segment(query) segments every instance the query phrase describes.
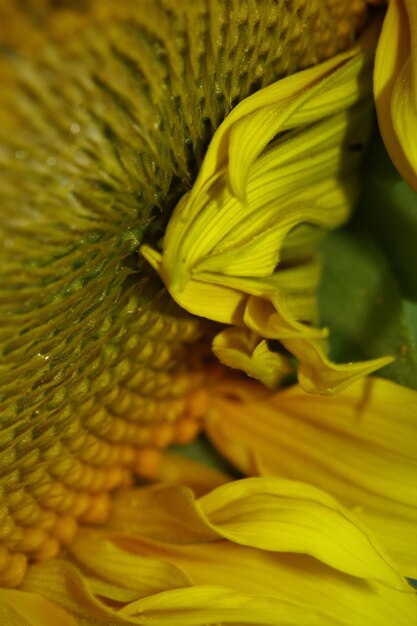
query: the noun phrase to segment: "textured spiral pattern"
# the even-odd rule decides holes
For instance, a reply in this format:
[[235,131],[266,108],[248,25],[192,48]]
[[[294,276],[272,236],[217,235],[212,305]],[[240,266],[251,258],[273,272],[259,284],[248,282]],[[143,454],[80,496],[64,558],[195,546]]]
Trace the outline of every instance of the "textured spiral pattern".
[[197,391],[204,386],[204,363],[208,356],[213,327],[178,310],[155,277],[150,275],[135,253],[142,241],[157,242],[177,200],[191,185],[214,130],[238,101],[279,77],[311,65],[349,46],[366,18],[365,0],[247,0],[25,1],[5,0],[0,7],[1,38],[0,43],[0,203],[1,219],[0,382],[0,584],[18,585],[28,561],[52,557],[72,537],[78,521],[98,522],[106,516],[108,491],[131,480],[132,473],[154,475],[158,450],[173,442],[186,442],[196,435],[201,414]]

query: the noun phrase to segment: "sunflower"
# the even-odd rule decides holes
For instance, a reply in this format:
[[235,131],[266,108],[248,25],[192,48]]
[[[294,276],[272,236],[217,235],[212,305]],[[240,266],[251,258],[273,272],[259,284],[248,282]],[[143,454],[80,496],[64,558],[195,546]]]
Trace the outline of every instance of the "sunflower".
[[[410,187],[417,191],[416,118],[416,11],[411,0],[371,8],[364,0],[277,1],[243,0],[139,0],[115,3],[105,0],[5,0],[0,9],[0,134],[2,257],[1,263],[0,604],[7,625],[196,624],[413,624],[417,611],[415,596],[405,577],[415,577],[416,478],[414,360],[409,343],[381,341],[375,349],[337,357],[316,296],[327,285],[326,246],[346,235],[329,234],[350,220],[360,191],[360,166],[373,124],[373,90],[382,135],[394,163]],[[228,462],[210,468],[165,448],[193,442],[201,430]],[[349,272],[359,257],[348,254]],[[381,367],[386,378],[368,376]]]

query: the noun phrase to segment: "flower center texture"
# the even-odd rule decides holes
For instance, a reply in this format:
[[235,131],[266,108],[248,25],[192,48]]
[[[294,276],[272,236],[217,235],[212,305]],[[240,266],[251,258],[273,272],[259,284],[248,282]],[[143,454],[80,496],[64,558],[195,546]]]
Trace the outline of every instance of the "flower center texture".
[[338,0],[269,2],[249,0],[230,2],[144,0],[138,3],[4,1],[0,9],[0,84],[0,206],[1,216],[0,387],[0,584],[14,586],[22,580],[28,562],[54,557],[73,536],[78,522],[99,523],[107,516],[109,492],[138,476],[153,477],[160,449],[172,443],[187,443],[198,433],[203,411],[197,392],[205,386],[205,370],[218,325],[186,312],[175,303],[148,264],[136,253],[143,242],[156,247],[178,200],[191,189],[215,130],[240,101],[282,77],[314,65],[350,47],[367,19],[365,2]]

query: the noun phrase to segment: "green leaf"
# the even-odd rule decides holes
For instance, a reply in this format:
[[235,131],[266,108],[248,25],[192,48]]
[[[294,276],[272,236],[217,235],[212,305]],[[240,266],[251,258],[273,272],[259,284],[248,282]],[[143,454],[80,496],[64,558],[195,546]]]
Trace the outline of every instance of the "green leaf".
[[381,376],[417,390],[417,304],[414,300],[417,295],[417,284],[415,273],[417,266],[417,217],[416,194],[398,176],[383,154],[383,147],[378,138],[374,138],[368,156],[364,190],[359,204],[354,222],[346,228],[331,234],[323,245],[324,265],[319,298],[322,323],[330,328],[330,353],[335,362],[352,361],[388,355],[395,356],[395,361],[378,372]]
[[374,132],[368,151],[366,161],[367,165],[365,173],[362,197],[360,205],[360,210],[364,215],[371,229],[385,253],[396,276],[403,294],[407,298],[417,301],[417,195],[400,176],[392,164],[383,144],[378,132]]

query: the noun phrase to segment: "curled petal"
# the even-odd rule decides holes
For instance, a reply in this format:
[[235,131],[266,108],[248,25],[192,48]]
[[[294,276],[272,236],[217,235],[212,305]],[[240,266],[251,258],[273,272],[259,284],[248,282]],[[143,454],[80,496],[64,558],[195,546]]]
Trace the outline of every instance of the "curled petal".
[[266,386],[272,388],[277,387],[284,377],[292,372],[292,367],[287,357],[283,355],[270,350],[265,340],[261,340],[253,333],[246,329],[232,327],[223,331],[216,336],[213,342],[213,352],[222,363],[230,367],[242,370],[249,376],[258,379]]
[[355,146],[362,146],[369,129],[369,91],[372,57],[370,42],[375,32],[367,32],[357,47],[327,62],[279,81],[241,102],[223,122],[214,136],[192,190],[180,200],[168,224],[161,253],[145,245],[141,249],[142,254],[160,275],[173,298],[189,312],[235,327],[224,331],[214,340],[213,351],[223,363],[242,370],[271,387],[277,386],[288,369],[288,361],[271,348],[266,339],[279,340],[299,361],[299,382],[308,391],[328,394],[337,392],[354,380],[386,364],[390,357],[355,364],[335,365],[326,357],[326,347],[321,340],[328,330],[317,328],[318,315],[315,298],[319,276],[315,251],[320,234],[348,220],[356,197],[355,171],[360,160]]

